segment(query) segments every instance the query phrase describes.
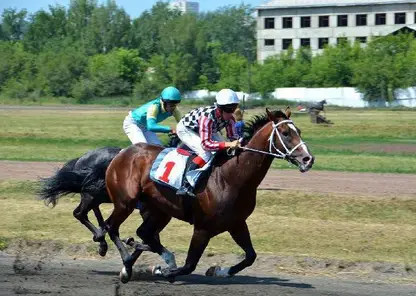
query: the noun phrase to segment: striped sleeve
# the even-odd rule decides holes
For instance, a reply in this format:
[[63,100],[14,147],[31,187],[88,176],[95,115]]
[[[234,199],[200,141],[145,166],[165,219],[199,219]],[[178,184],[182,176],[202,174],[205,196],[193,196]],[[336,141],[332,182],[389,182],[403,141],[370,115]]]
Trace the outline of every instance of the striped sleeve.
[[201,140],[202,147],[206,150],[211,151],[215,151],[225,149],[225,142],[221,142],[213,141],[212,138],[212,129],[213,123],[212,119],[209,118],[205,116],[201,116],[199,120],[199,132]]
[[236,123],[234,117],[232,117],[229,121],[228,125],[226,127],[227,137],[231,140],[237,140],[239,136],[238,135],[236,129]]

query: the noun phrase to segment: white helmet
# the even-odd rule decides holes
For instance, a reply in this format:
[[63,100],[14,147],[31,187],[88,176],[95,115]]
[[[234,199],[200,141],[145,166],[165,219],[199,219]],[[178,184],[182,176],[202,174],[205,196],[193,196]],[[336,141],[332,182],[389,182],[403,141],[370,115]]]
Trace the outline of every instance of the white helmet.
[[216,100],[217,104],[221,106],[222,105],[239,104],[239,99],[237,95],[233,90],[229,89],[223,89],[219,91],[216,96]]

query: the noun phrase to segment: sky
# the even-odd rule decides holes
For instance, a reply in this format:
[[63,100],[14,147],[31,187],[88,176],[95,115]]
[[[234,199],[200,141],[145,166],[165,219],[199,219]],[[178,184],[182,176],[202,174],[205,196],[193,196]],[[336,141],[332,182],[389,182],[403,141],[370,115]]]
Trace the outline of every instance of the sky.
[[[49,5],[59,4],[68,7],[70,0],[0,0],[0,13],[6,8],[26,9],[29,13],[33,13],[41,9],[47,10]],[[200,11],[204,12],[207,11],[211,11],[223,6],[230,5],[248,4],[254,7],[262,4],[267,1],[261,0],[199,0],[200,6]],[[122,6],[131,17],[138,17],[143,11],[151,8],[158,0],[115,0],[118,6]],[[98,0],[99,3],[105,3],[107,0]]]

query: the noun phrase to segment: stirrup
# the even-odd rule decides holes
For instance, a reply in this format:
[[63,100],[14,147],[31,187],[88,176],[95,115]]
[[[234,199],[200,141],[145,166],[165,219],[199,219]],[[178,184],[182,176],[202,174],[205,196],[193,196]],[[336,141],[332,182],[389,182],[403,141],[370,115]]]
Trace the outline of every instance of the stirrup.
[[194,189],[189,185],[188,184],[183,186],[176,192],[177,197],[178,196],[185,196],[196,197],[196,196],[192,189]]

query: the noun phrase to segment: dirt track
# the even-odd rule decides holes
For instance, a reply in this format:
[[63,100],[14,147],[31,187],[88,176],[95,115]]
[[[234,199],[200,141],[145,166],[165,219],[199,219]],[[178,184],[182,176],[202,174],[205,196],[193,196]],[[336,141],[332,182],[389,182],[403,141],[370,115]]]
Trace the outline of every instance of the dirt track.
[[[136,274],[133,281],[125,285],[119,283],[117,275],[122,265],[117,255],[100,260],[77,259],[65,257],[56,257],[54,253],[46,254],[40,258],[34,257],[33,250],[25,250],[14,256],[0,252],[0,296],[20,295],[86,295],[90,296],[107,295],[213,295],[285,295],[314,296],[321,295],[344,296],[362,295],[373,296],[388,296],[397,295],[416,296],[416,284],[400,284],[386,283],[384,275],[390,276],[391,268],[387,268],[385,272],[363,277],[359,271],[350,276],[348,272],[331,273],[331,277],[309,277],[294,275],[285,275],[278,271],[279,259],[275,256],[260,255],[254,265],[234,278],[208,278],[203,275],[205,270],[215,262],[230,265],[242,259],[232,255],[216,256],[212,258],[204,257],[193,275],[183,277],[173,284],[145,274]],[[328,172],[311,172],[304,174],[294,171],[278,171],[274,170],[269,173],[260,188],[265,189],[289,189],[306,191],[378,196],[416,196],[415,175],[371,174]],[[50,176],[61,163],[47,163],[0,161],[0,180],[34,180],[38,177]],[[402,278],[400,273],[396,279]]]
[[[295,170],[270,170],[266,177],[260,186],[260,189],[285,189],[306,191],[311,192],[317,192],[351,194],[363,195],[386,196],[409,196],[416,195],[416,175],[400,174],[384,174],[331,172],[313,171],[303,174]],[[28,162],[0,161],[0,180],[36,180],[37,177],[46,177],[53,174],[54,170],[62,165],[61,163],[41,162]]]
[[0,252],[0,296],[6,296],[18,294],[27,295],[75,295],[79,296],[124,295],[138,295],[142,296],[153,295],[193,295],[197,296],[206,295],[288,295],[311,296],[325,295],[340,296],[366,295],[370,296],[386,296],[399,295],[414,296],[416,286],[380,283],[372,283],[367,281],[349,280],[342,280],[333,278],[278,275],[274,272],[269,274],[261,274],[255,267],[232,278],[212,278],[203,276],[205,266],[198,268],[194,274],[180,278],[173,284],[166,282],[163,278],[153,277],[143,272],[143,268],[133,275],[133,280],[127,284],[121,284],[118,280],[118,271],[121,264],[119,260],[114,259],[92,260],[73,260],[66,258],[56,258],[49,260],[45,257],[39,259],[9,256]]

